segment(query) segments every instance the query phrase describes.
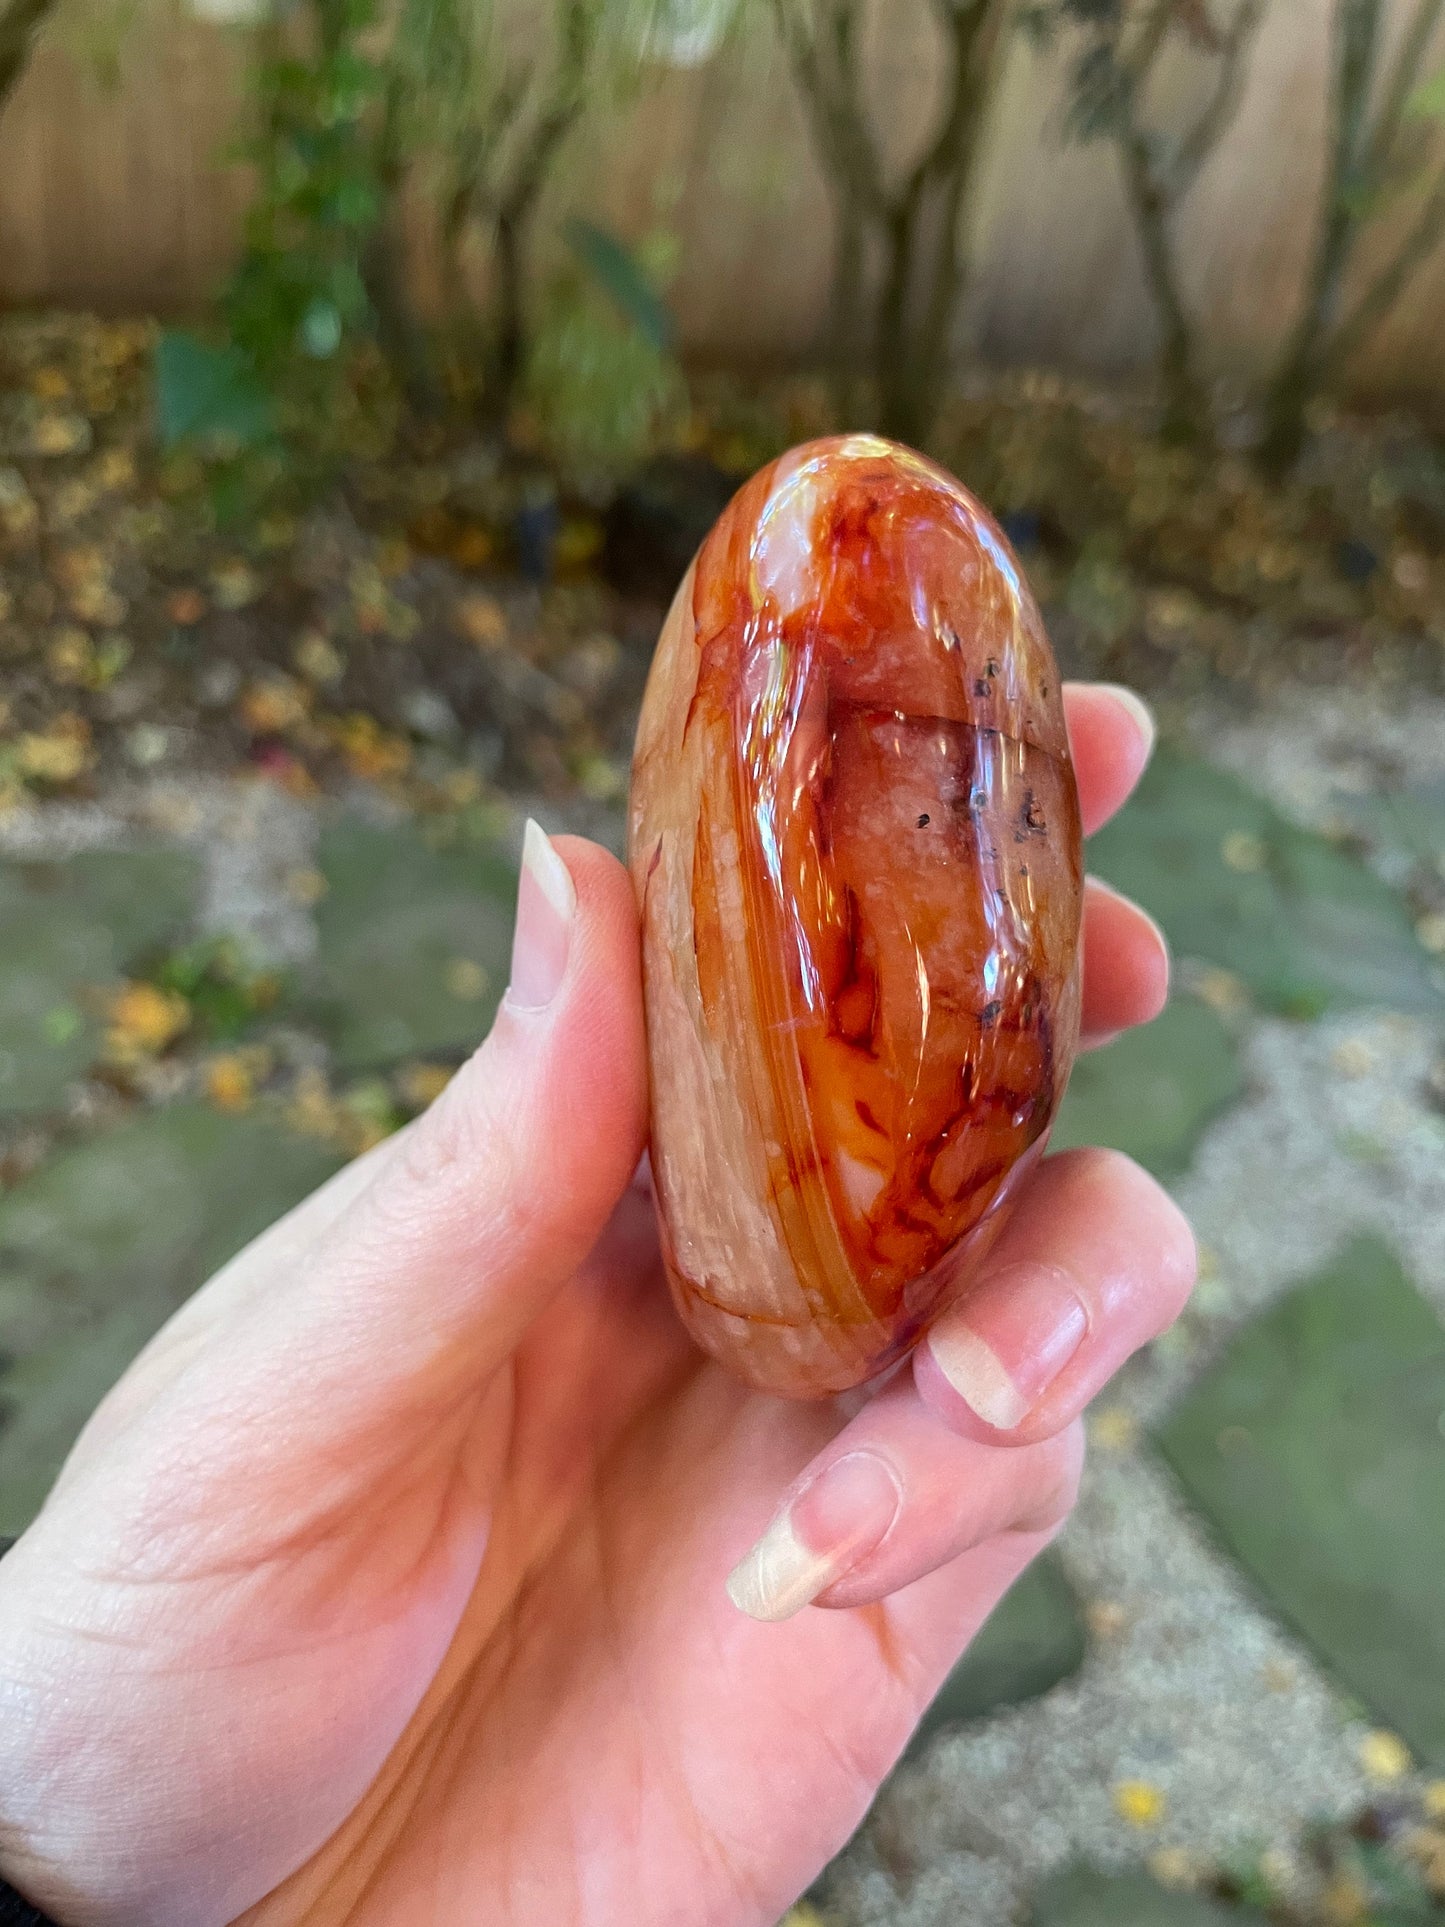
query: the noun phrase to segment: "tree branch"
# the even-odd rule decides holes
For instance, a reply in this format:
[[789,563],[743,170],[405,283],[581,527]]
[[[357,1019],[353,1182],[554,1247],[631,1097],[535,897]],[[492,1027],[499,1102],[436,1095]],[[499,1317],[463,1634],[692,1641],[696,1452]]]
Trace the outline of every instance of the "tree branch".
[[1007,0],[978,0],[967,36],[956,35],[954,44],[953,109],[933,153],[934,168],[948,183],[940,217],[940,242],[921,332],[920,357],[927,369],[941,365],[946,356],[948,335],[957,298],[959,277],[959,226],[982,128],[983,104],[991,83],[994,64],[1010,8]]
[[11,0],[0,14],[0,108],[4,104],[28,63],[34,42],[44,22],[56,5],[56,0]]
[[1407,104],[1415,85],[1417,73],[1445,12],[1445,0],[1421,0],[1405,33],[1384,90],[1370,147],[1369,169],[1373,180],[1380,181],[1389,169]]
[[885,217],[888,207],[881,165],[858,96],[854,34],[856,9],[851,0],[836,0],[831,13],[837,75],[831,78],[824,68],[817,35],[807,20],[805,0],[773,0],[773,11],[821,149],[840,178],[847,181],[850,190],[874,217]]
[[[1265,0],[1241,0],[1219,49],[1215,88],[1198,118],[1180,143],[1171,166],[1171,198],[1177,199],[1187,192],[1203,164],[1233,120],[1242,94],[1246,53],[1263,16]],[[1426,4],[1440,4],[1440,0],[1426,0]]]
[[1445,170],[1441,170],[1415,222],[1389,262],[1377,274],[1338,327],[1328,349],[1326,364],[1330,370],[1344,366],[1376,329],[1445,233]]
[[567,0],[557,67],[547,98],[506,188],[498,196],[498,218],[515,221],[524,215],[539,192],[557,150],[580,116],[585,103],[585,81],[600,19],[600,0]]

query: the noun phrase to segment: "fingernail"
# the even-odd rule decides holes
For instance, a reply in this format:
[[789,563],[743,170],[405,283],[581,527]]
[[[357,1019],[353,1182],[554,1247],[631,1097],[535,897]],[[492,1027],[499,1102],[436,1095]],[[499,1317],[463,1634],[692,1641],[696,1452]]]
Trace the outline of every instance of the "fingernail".
[[1143,742],[1144,752],[1143,761],[1146,766],[1152,754],[1157,732],[1157,727],[1152,711],[1143,699],[1132,689],[1124,685],[1114,684],[1101,684],[1128,712],[1135,723]]
[[565,973],[576,897],[572,880],[565,864],[538,823],[529,818],[526,822],[507,1001],[515,1008],[540,1011],[552,1001]]
[[854,1452],[831,1463],[788,1502],[758,1542],[730,1574],[726,1583],[730,1598],[741,1611],[759,1621],[779,1621],[794,1615],[876,1550],[890,1530],[902,1503],[901,1487],[891,1467],[873,1452]]
[[1078,1350],[1088,1327],[1087,1311],[1068,1275],[1058,1267],[1020,1262],[994,1271],[964,1303],[936,1323],[925,1341],[945,1378],[984,1423],[1003,1432],[1018,1427]]

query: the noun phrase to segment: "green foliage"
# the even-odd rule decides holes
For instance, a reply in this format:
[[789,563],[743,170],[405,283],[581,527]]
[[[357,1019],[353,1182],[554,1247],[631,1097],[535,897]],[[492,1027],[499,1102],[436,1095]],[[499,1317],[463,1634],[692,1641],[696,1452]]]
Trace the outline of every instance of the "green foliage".
[[0,1119],[60,1108],[68,1083],[83,1074],[99,1048],[101,1032],[87,995],[94,986],[112,983],[129,972],[136,958],[175,940],[192,916],[199,882],[195,860],[173,849],[155,849],[82,853],[53,864],[0,863],[0,926],[5,930],[4,971],[0,975]]
[[[447,392],[505,435],[516,402],[525,400],[557,459],[606,473],[634,459],[680,402],[681,379],[671,353],[675,328],[649,263],[596,223],[575,217],[562,230],[572,260],[537,300],[531,254],[539,200],[570,134],[595,98],[637,65],[639,36],[652,11],[637,0],[554,0],[546,30],[518,53],[500,32],[493,0],[405,0],[388,12],[375,0],[305,0],[302,19],[275,33],[255,76],[259,129],[244,151],[258,174],[242,258],[221,302],[222,338],[213,341],[175,330],[163,336],[156,357],[157,414],[163,442],[202,454],[218,517],[254,510],[278,487],[300,494],[331,478],[345,454],[383,446],[391,407],[402,392],[424,409],[439,406]],[[418,327],[392,254],[394,208],[408,183],[432,203],[438,230],[446,315],[438,337]],[[480,316],[461,256],[479,239],[492,254],[486,312]]]
[[1445,123],[1445,66],[1415,89],[1406,100],[1405,113],[1413,118]]
[[0,0],[0,110],[25,69],[35,41],[56,6],[56,0]]
[[234,345],[214,345],[186,331],[163,331],[157,343],[154,363],[158,426],[163,444],[170,448],[191,440],[212,456],[224,457],[266,442],[274,432],[274,407],[245,356]]
[[613,235],[591,222],[575,217],[566,225],[565,236],[577,259],[589,270],[601,288],[610,296],[624,319],[629,320],[660,356],[671,350],[675,331],[672,316],[652,285],[640,260]]
[[163,957],[147,975],[161,988],[182,995],[191,1009],[192,1027],[209,1040],[228,1043],[240,1037],[257,1015],[273,1006],[280,987],[274,974],[252,968],[238,945],[228,937],[200,940]]
[[685,407],[686,393],[680,369],[668,350],[673,331],[671,317],[639,259],[609,234],[587,223],[573,222],[567,232],[581,265],[558,276],[549,290],[530,349],[524,396],[536,417],[548,450],[563,464],[588,476],[612,476],[637,462]]
[[329,472],[358,424],[358,379],[375,336],[376,317],[367,287],[367,263],[388,208],[391,185],[382,108],[387,70],[368,48],[379,18],[377,0],[310,0],[304,45],[274,46],[255,72],[259,130],[242,152],[256,169],[257,191],[247,218],[244,251],[221,302],[225,340],[217,345],[175,331],[162,336],[156,358],[158,417],[164,441],[193,444],[208,460],[216,511],[223,517],[254,505],[279,484],[307,486]]

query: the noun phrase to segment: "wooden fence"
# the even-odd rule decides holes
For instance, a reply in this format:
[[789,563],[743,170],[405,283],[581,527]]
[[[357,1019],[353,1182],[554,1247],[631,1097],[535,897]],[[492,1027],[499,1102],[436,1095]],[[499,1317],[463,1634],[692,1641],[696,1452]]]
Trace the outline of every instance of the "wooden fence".
[[[170,14],[128,34],[118,84],[104,87],[60,35],[41,48],[0,123],[0,301],[175,313],[199,306],[215,288],[233,249],[246,181],[220,158],[242,108],[246,45],[241,34]],[[701,66],[654,70],[628,106],[578,136],[555,198],[634,233],[661,216],[680,236],[682,267],[674,295],[686,344],[703,355],[793,357],[814,342],[824,306],[828,255],[828,206],[782,60],[762,21]],[[961,323],[962,346],[993,359],[1123,373],[1150,354],[1150,314],[1110,150],[1063,141],[1057,61],[1019,42],[1002,76],[974,203],[971,288]],[[1201,178],[1186,216],[1188,279],[1215,367],[1247,381],[1267,364],[1300,290],[1322,177],[1329,0],[1272,0],[1237,123]],[[1380,395],[1439,394],[1445,384],[1445,248],[1441,249],[1351,371],[1355,387]],[[901,154],[928,119],[937,55],[925,0],[883,0],[873,14],[869,71],[873,99]]]

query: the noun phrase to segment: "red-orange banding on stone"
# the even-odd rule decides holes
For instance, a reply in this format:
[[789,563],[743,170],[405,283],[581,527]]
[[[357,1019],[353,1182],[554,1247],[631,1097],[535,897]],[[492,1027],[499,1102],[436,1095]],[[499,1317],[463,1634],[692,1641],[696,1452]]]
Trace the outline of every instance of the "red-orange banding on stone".
[[1036,605],[996,524],[959,483],[917,454],[870,436],[816,441],[781,458],[744,485],[706,540],[666,619],[644,702],[633,773],[629,851],[641,909],[653,1111],[652,1161],[667,1269],[681,1313],[701,1343],[748,1380],[789,1395],[820,1395],[862,1382],[898,1357],[968,1281],[1045,1142],[1077,1044],[1082,866],[1079,812],[1056,666]]

